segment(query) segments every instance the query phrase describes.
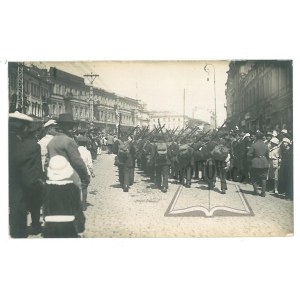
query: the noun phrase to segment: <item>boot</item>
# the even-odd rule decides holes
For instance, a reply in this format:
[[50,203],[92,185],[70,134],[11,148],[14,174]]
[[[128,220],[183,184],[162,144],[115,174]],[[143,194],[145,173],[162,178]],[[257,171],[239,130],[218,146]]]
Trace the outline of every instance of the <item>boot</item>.
[[266,180],[262,180],[262,191],[260,196],[263,197],[265,197],[266,185]]
[[165,187],[163,187],[162,190],[163,193],[166,193],[167,192],[167,188]]
[[253,191],[254,195],[259,195],[258,191],[258,187],[257,183],[253,183],[254,193]]

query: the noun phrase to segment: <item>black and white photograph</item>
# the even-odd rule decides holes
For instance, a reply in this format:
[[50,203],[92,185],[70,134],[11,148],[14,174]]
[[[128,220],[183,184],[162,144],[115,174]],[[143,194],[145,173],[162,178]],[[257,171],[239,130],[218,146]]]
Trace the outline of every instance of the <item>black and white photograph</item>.
[[178,0],[164,1],[110,0],[67,1],[5,0],[0,3],[0,92],[1,172],[0,231],[1,299],[81,299],[129,300],[181,299],[223,299],[234,300],[273,299],[299,299],[299,189],[299,118],[299,19],[297,1]]
[[44,62],[8,62],[9,90],[9,225],[11,238],[34,238],[169,237],[244,237],[293,236],[293,62],[281,60],[251,60],[225,61],[142,61]]

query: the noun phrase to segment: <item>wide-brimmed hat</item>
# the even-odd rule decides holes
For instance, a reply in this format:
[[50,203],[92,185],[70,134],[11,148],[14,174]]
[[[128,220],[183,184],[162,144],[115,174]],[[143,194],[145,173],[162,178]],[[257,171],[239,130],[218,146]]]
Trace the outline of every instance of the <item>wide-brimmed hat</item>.
[[273,143],[277,145],[279,144],[279,140],[275,137],[272,137],[271,141],[270,139],[271,143]]
[[57,124],[56,120],[51,119],[47,121],[43,126],[45,128],[49,126],[56,125],[57,125]]
[[69,124],[72,123],[76,123],[80,121],[75,121],[73,118],[72,114],[66,113],[62,113],[64,114],[60,114],[57,121],[59,123],[65,123]]
[[282,128],[281,133],[287,134],[289,132],[285,129],[283,129]]
[[282,142],[287,142],[285,143],[291,144],[291,143],[290,139],[287,138],[283,138]]
[[9,113],[9,118],[14,119],[16,119],[29,122],[33,122],[33,118],[32,118],[29,116],[25,114],[21,113],[17,111],[16,111],[12,113]]
[[83,136],[78,136],[77,138],[77,142],[80,143],[86,143],[86,145],[89,141],[89,139],[87,137]]
[[54,156],[50,159],[49,164],[47,171],[47,175],[49,180],[54,181],[58,181],[68,179],[73,175],[74,171],[67,159],[63,156],[58,155]]

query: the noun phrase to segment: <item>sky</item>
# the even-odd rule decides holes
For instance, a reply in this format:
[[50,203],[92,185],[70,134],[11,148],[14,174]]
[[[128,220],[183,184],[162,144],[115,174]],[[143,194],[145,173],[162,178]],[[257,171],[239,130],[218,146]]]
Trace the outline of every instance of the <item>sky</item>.
[[[217,115],[217,122],[220,126],[226,118],[226,112],[224,105],[226,102],[225,91],[229,61],[219,61],[93,61],[71,62],[34,62],[40,67],[48,67],[52,66],[79,76],[92,73],[100,75],[94,80],[94,86],[101,88],[119,95],[141,100],[147,104],[147,110],[168,111],[183,113],[184,99],[185,97],[185,114],[192,117],[192,110],[198,106],[198,117],[209,121],[210,111],[214,111],[214,70],[215,68]],[[208,62],[208,73],[203,69]]]

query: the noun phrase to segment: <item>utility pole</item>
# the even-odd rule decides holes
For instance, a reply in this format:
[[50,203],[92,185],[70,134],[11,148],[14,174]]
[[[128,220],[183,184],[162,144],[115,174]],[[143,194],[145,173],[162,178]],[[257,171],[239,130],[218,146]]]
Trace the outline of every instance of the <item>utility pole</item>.
[[24,101],[24,86],[23,73],[24,63],[20,62],[18,63],[17,76],[17,85],[18,89],[17,90],[17,94],[16,109],[20,108],[22,113],[27,113],[25,112]]
[[213,68],[214,74],[214,83],[213,81],[214,85],[214,126],[216,130],[217,128],[217,116],[216,99],[216,84],[215,73],[215,69],[214,65],[210,63],[206,63],[205,68],[204,66],[205,73],[206,71],[208,75],[207,80],[208,82],[209,80],[209,74],[210,70],[209,66],[211,66]]
[[88,80],[90,84],[89,101],[89,118],[91,122],[93,121],[94,117],[93,104],[94,106],[93,99],[93,83],[96,78],[100,76],[96,74],[93,74],[91,71],[91,74],[85,74],[84,77],[86,77]]

